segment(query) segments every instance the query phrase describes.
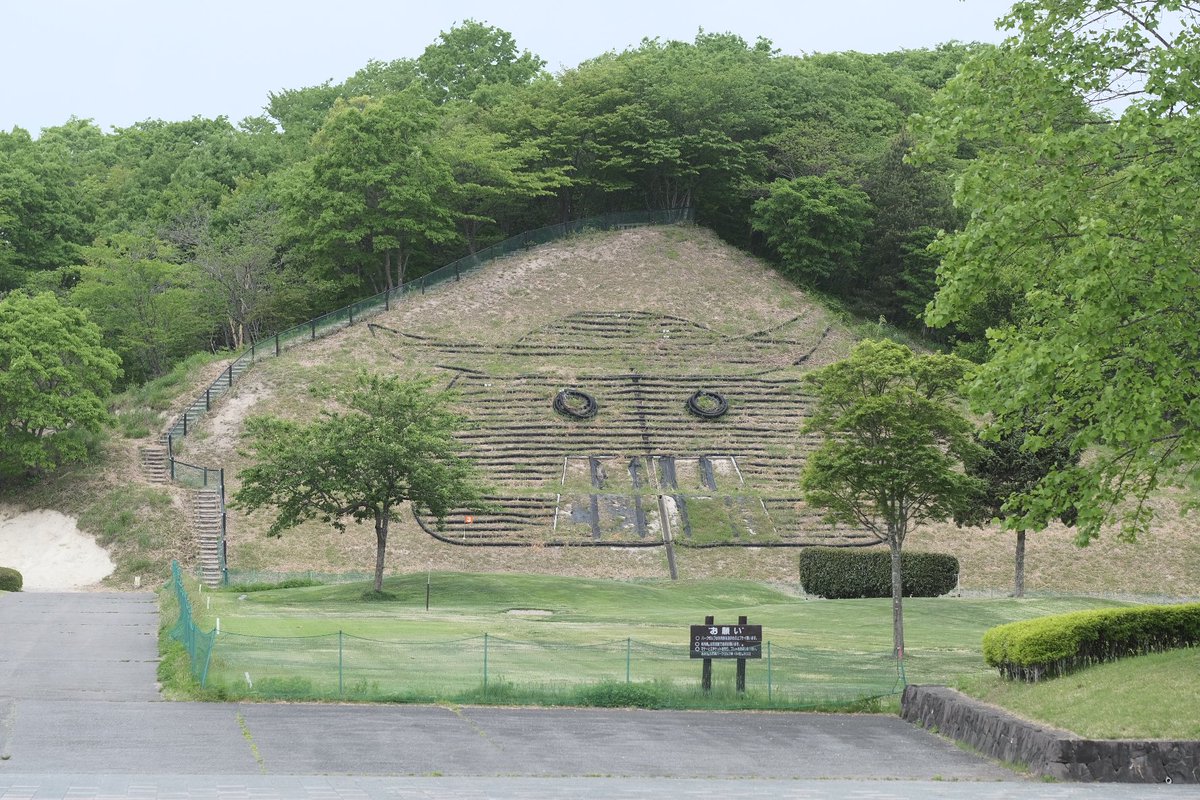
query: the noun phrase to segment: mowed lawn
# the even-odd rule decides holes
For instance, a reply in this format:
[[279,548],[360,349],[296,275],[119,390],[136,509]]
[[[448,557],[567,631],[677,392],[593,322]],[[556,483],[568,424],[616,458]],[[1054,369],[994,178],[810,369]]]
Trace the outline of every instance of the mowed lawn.
[[[421,573],[387,579],[385,589],[398,597],[393,602],[363,601],[364,583],[247,592],[223,591],[192,595],[197,622],[205,630],[220,625],[210,676],[217,685],[291,686],[299,694],[345,696],[358,686],[363,697],[404,693],[395,687],[424,685],[437,679],[479,682],[482,668],[496,682],[551,684],[608,681],[680,681],[699,677],[699,662],[688,663],[688,627],[714,615],[717,624],[734,624],[740,615],[761,626],[773,663],[750,661],[747,687],[770,696],[850,698],[861,683],[862,695],[889,693],[895,685],[896,669],[891,652],[891,608],[889,599],[840,600],[805,599],[770,586],[742,580],[622,581],[505,574]],[[949,598],[905,599],[906,642],[905,677],[909,683],[952,683],[987,671],[980,654],[982,633],[993,625],[1037,616],[1121,604],[1092,598],[979,599]],[[732,664],[718,664],[714,684],[731,682]],[[443,696],[449,690],[429,685],[413,697]],[[430,608],[424,609],[428,579]]]
[[1200,740],[1200,648],[1195,647],[1134,657],[1095,666],[1061,677],[1030,683],[1006,681],[993,674],[977,676],[964,681],[963,689],[979,699],[999,705],[1023,717],[1040,721],[1088,738],[1105,739],[1155,739]]

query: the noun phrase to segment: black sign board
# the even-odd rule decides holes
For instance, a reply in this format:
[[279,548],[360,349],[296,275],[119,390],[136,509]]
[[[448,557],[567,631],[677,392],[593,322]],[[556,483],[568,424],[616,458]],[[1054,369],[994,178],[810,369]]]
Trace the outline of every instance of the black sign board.
[[762,626],[741,624],[737,625],[723,625],[708,624],[690,626],[690,657],[707,659],[714,658],[745,659],[762,657]]

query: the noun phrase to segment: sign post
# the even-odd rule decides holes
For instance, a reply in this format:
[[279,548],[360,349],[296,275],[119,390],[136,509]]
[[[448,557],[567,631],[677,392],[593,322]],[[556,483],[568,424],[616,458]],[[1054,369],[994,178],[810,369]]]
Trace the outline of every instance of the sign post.
[[706,616],[704,625],[694,625],[690,627],[690,657],[703,659],[701,687],[705,693],[711,692],[712,658],[737,659],[736,689],[742,694],[745,690],[745,662],[747,658],[762,658],[762,625],[748,625],[746,616],[740,616],[737,625],[715,625],[713,616]]

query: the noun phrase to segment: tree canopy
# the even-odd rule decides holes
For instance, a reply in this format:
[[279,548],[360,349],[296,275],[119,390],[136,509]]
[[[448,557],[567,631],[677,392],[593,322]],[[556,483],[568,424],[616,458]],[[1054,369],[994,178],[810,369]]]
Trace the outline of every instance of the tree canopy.
[[[692,207],[698,220],[731,242],[778,262],[787,275],[819,286],[861,312],[919,326],[909,310],[929,302],[936,258],[919,249],[940,229],[958,225],[945,200],[955,156],[905,164],[907,119],[915,111],[927,111],[933,94],[977,46],[956,45],[879,55],[850,53],[797,56],[782,54],[767,40],[701,31],[692,41],[648,39],[624,51],[604,53],[555,75],[502,29],[469,19],[444,31],[425,50],[390,60],[372,60],[343,80],[272,92],[263,115],[235,122],[225,119],[148,120],[104,133],[89,120],[72,119],[33,136],[20,129],[0,134],[0,289],[52,290],[66,304],[87,308],[123,361],[125,382],[156,377],[193,350],[243,346],[262,335],[415,277],[525,230],[614,211]],[[132,297],[141,280],[139,313],[128,317],[111,311]],[[181,297],[190,298],[187,320],[174,308]]]
[[978,317],[979,301],[1000,293],[1010,298],[990,320],[988,361],[974,376],[970,393],[977,408],[992,415],[995,436],[1018,430],[1032,409],[1039,424],[1025,436],[1025,448],[1037,451],[1045,442],[1070,441],[1073,452],[1087,454],[1076,467],[1051,471],[1025,499],[1016,526],[1034,527],[1039,520],[1077,506],[1079,540],[1087,542],[1109,521],[1120,520],[1126,537],[1144,529],[1152,515],[1146,500],[1161,484],[1193,480],[1200,457],[1200,337],[1196,337],[1200,282],[1195,243],[1200,232],[1200,194],[1193,190],[1200,173],[1200,23],[1195,6],[1172,1],[1040,0],[1016,3],[1004,22],[1014,33],[1002,47],[979,54],[945,88],[921,127],[925,153],[974,150],[958,181],[957,202],[972,212],[966,227],[940,242],[939,290],[927,316],[936,325]]
[[[1079,454],[1072,452],[1068,442],[1047,442],[1036,450],[1025,447],[1025,438],[1029,430],[1037,427],[1031,419],[1024,427],[1004,433],[996,438],[985,438],[976,433],[979,447],[975,456],[966,463],[966,473],[984,482],[976,505],[955,517],[958,524],[981,525],[999,518],[1007,528],[1012,518],[1017,526],[1013,597],[1024,597],[1025,576],[1024,572],[1026,535],[1031,520],[1019,510],[1025,494],[1036,488],[1050,473],[1070,468],[1078,464]],[[1074,506],[1058,515],[1065,524],[1073,525],[1078,513]],[[1050,523],[1048,519],[1033,520],[1038,531]]]
[[376,541],[374,592],[381,593],[389,523],[401,504],[410,502],[415,510],[430,513],[440,521],[453,509],[480,507],[482,491],[471,463],[459,456],[455,435],[465,421],[449,408],[450,394],[432,391],[427,382],[403,381],[393,377],[360,376],[354,391],[338,398],[345,411],[324,413],[320,419],[305,425],[270,417],[253,417],[247,424],[248,455],[256,462],[238,474],[241,486],[234,495],[234,505],[250,511],[270,506],[276,515],[267,533],[275,537],[303,522],[317,518],[344,532],[348,520],[373,522]]
[[118,356],[102,345],[100,331],[81,310],[63,306],[51,292],[32,296],[15,291],[0,301],[0,479],[51,469],[63,463],[80,460],[87,454],[86,433],[98,431],[109,417],[105,400],[120,372]]
[[865,340],[855,346],[849,358],[806,375],[805,384],[816,393],[817,404],[803,431],[824,435],[822,446],[807,459],[801,481],[807,503],[824,509],[827,520],[863,527],[891,549],[894,653],[902,658],[904,645],[901,558],[902,547],[909,530],[925,521],[949,519],[972,507],[982,482],[964,473],[961,466],[976,454],[971,425],[954,406],[955,392],[968,363],[956,356],[939,354],[919,356],[896,342]]

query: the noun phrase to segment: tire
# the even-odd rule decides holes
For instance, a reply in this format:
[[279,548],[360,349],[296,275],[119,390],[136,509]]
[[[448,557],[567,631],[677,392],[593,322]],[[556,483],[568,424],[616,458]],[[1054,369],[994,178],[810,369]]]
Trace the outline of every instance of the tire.
[[583,391],[575,389],[564,389],[557,394],[553,402],[553,408],[558,413],[574,419],[584,420],[594,418],[598,412],[598,404],[594,397]]
[[687,410],[692,414],[704,419],[715,419],[724,415],[728,410],[728,401],[719,393],[706,390],[698,390],[689,397],[686,404]]

